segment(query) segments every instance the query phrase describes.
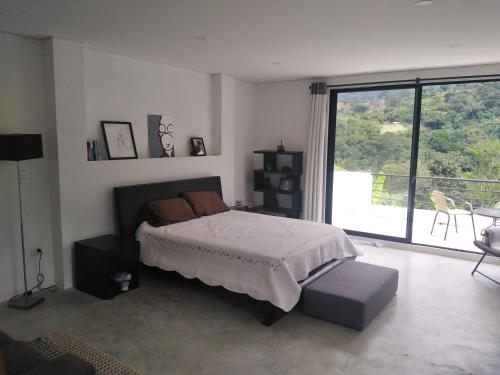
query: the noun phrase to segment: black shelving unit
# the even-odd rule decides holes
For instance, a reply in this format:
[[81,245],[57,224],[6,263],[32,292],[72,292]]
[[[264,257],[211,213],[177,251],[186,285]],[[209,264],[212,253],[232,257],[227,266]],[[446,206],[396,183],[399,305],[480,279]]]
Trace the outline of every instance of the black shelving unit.
[[[265,212],[281,214],[294,218],[300,218],[302,207],[301,177],[303,169],[303,152],[299,151],[291,151],[279,152],[271,150],[257,150],[253,153],[263,155],[263,168],[254,170],[254,191],[263,193],[263,206],[257,206],[254,210],[258,212]],[[279,185],[279,181],[273,183],[271,177],[289,178],[292,182],[291,190],[280,190]],[[277,195],[281,195],[291,196],[291,207],[280,207]],[[289,167],[289,170],[282,171],[283,166]]]

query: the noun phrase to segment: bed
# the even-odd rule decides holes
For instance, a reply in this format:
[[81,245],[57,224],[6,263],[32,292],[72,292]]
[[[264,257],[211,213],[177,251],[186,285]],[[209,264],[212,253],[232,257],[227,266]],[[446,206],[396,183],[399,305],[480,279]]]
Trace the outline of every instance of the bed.
[[153,200],[179,197],[184,192],[214,190],[222,197],[220,177],[202,178],[114,188],[120,235],[128,237],[136,237],[141,243],[141,260],[144,264],[164,270],[177,272],[187,278],[197,278],[208,285],[221,286],[233,292],[244,293],[259,301],[266,301],[271,305],[270,312],[263,322],[268,326],[298,303],[303,287],[342,262],[344,259],[361,255],[341,229],[328,225],[299,220],[238,211],[230,211],[161,227],[152,227],[140,217],[145,205]]

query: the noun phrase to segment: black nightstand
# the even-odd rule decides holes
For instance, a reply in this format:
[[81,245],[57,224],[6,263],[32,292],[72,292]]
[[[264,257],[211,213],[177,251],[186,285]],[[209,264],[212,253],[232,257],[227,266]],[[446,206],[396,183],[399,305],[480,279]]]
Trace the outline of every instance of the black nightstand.
[[132,277],[130,281],[129,290],[136,289],[139,285],[139,264],[140,246],[139,242],[132,239],[124,238],[112,235],[107,235],[75,242],[74,262],[75,266],[75,283],[76,289],[102,299],[111,299],[122,292],[119,286],[112,277],[116,272],[125,272],[130,273]]

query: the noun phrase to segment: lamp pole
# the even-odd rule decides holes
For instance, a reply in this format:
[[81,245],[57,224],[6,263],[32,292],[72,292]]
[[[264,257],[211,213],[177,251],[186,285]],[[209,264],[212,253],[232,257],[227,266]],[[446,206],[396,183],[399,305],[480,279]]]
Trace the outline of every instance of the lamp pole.
[[20,170],[19,161],[17,161],[17,169],[18,191],[19,204],[20,216],[20,228],[22,251],[23,268],[24,284],[24,293],[12,298],[9,302],[8,306],[12,308],[25,309],[30,309],[36,305],[44,301],[44,297],[34,296],[31,291],[28,291],[26,269],[26,260],[25,249],[22,207],[21,177]]
[[21,236],[22,254],[23,265],[24,287],[24,294],[28,293],[27,285],[26,266],[26,257],[25,252],[24,233],[23,224],[22,205],[22,201],[21,182],[19,161],[17,161],[17,169],[18,191],[19,204],[20,218],[20,232]]

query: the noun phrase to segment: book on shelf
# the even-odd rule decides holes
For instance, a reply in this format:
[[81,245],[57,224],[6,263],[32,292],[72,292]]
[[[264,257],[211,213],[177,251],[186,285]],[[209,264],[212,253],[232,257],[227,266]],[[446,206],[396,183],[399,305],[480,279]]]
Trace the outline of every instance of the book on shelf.
[[94,161],[103,160],[104,158],[103,156],[104,154],[102,141],[97,139],[95,140],[87,141],[87,160],[90,161]]

